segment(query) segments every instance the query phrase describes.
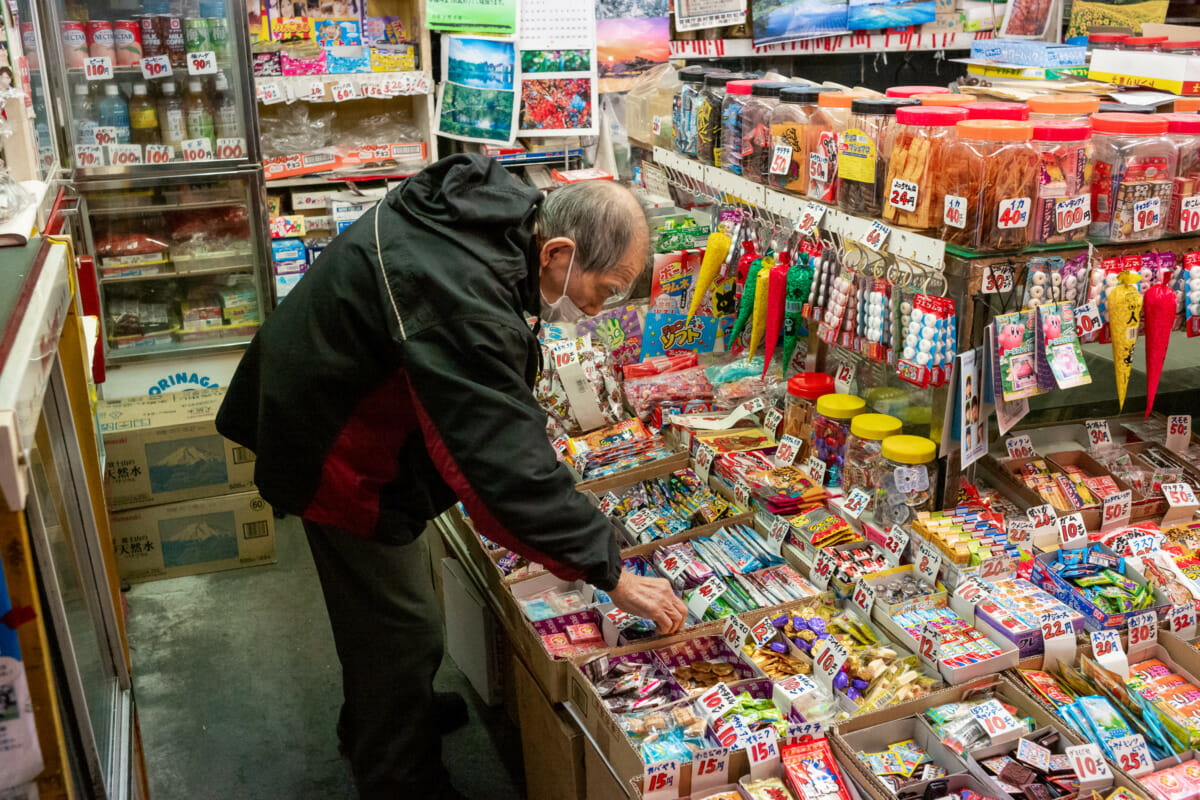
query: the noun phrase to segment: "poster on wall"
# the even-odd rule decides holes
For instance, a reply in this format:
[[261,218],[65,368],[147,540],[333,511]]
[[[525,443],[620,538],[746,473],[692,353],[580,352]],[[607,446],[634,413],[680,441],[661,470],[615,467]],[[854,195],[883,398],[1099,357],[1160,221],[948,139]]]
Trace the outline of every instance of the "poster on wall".
[[957,415],[960,421],[959,432],[961,467],[965,468],[986,454],[988,443],[988,416],[984,411],[983,390],[983,375],[984,357],[982,347],[958,354],[958,374],[960,383],[958,392],[959,406]]
[[936,15],[936,0],[849,0],[847,28],[852,31],[881,29],[922,24],[935,21]]
[[518,42],[522,78],[518,135],[528,137],[574,135],[595,135],[597,131],[596,30],[594,0],[523,0],[521,12],[520,35]]
[[519,69],[516,57],[516,47],[513,42],[477,37],[444,35],[442,50],[442,70],[446,80],[439,88],[437,115],[437,133],[457,140],[490,143],[509,143],[513,141],[517,124]]
[[771,45],[811,38],[842,34],[848,32],[848,0],[752,0],[753,38],[755,46]]
[[675,0],[675,28],[680,31],[688,31],[708,28],[738,25],[745,23],[747,9],[747,0]]
[[426,0],[426,24],[431,31],[447,31],[498,36],[510,36],[516,33],[518,0]]
[[1065,34],[1067,38],[1085,36],[1092,32],[1103,33],[1124,32],[1133,35],[1155,35],[1143,33],[1142,25],[1146,23],[1165,23],[1168,7],[1168,0],[1146,0],[1130,2],[1123,0],[1073,0],[1068,28]]
[[628,90],[633,81],[654,67],[667,61],[670,54],[670,24],[667,0],[597,0],[595,5],[599,92],[618,92]]

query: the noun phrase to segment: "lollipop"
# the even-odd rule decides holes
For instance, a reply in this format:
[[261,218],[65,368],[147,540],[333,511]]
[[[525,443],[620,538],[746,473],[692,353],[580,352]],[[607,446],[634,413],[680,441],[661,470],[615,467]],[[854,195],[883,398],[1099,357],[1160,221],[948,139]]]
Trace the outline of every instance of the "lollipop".
[[1132,369],[1134,347],[1137,339],[1143,300],[1138,288],[1140,277],[1137,273],[1128,270],[1120,273],[1118,285],[1112,289],[1107,301],[1119,405],[1122,410]]
[[1175,293],[1163,283],[1158,283],[1147,290],[1144,299],[1145,333],[1146,341],[1145,358],[1147,381],[1147,394],[1146,417],[1150,416],[1164,363],[1172,328],[1174,323],[1177,303]]

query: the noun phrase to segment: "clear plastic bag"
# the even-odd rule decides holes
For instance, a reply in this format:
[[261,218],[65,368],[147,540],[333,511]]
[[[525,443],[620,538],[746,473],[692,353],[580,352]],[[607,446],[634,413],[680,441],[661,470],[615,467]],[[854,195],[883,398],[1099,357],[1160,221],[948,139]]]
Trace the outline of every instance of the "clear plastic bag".
[[332,110],[310,113],[308,103],[297,103],[290,105],[281,104],[267,107],[260,115],[260,135],[264,158],[273,158],[320,150],[334,144],[333,127],[337,114]]
[[35,201],[34,196],[13,179],[7,169],[0,168],[0,223],[6,223]]

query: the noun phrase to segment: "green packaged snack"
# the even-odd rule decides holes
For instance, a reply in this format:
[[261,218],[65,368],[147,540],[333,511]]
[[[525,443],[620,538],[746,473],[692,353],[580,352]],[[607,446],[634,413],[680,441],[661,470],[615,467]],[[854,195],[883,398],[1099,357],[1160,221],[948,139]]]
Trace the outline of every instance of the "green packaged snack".
[[1076,578],[1074,582],[1080,587],[1085,588],[1109,584],[1110,580],[1107,576],[1102,573],[1101,574],[1089,575]]
[[1122,575],[1110,569],[1106,569],[1101,572],[1113,585],[1121,588],[1131,593],[1136,592],[1139,588],[1137,583],[1126,578]]

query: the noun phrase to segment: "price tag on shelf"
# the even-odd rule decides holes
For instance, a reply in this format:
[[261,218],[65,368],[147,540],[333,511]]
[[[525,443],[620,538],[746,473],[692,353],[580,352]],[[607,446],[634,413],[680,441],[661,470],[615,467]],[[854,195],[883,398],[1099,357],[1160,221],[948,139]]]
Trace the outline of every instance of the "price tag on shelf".
[[103,152],[101,146],[97,144],[85,144],[83,145],[75,145],[74,150],[75,167],[79,168],[88,169],[104,166]]
[[726,622],[723,630],[722,637],[728,646],[735,652],[740,651],[751,633],[750,626],[739,618],[737,615],[731,615],[726,618]]
[[839,641],[831,637],[823,640],[825,644],[820,653],[814,656],[814,672],[818,682],[823,684],[828,688],[832,688],[834,680],[844,665],[848,657],[848,651]]
[[860,578],[855,587],[852,597],[852,601],[864,614],[869,619],[875,600],[876,593],[874,588],[863,579]]
[[773,154],[769,169],[769,174],[774,175],[784,175],[788,174],[792,161],[792,148],[786,144],[778,143],[774,145]]
[[94,131],[95,144],[104,147],[110,146],[118,143],[119,132],[117,128],[112,126],[97,126]]
[[169,57],[166,55],[161,55],[142,58],[139,62],[140,69],[144,80],[151,80],[167,78],[173,76],[173,72]]
[[1135,778],[1148,774],[1154,770],[1154,763],[1145,740],[1141,734],[1133,734],[1113,740],[1109,743],[1112,753],[1114,762],[1118,764],[1120,769]]
[[1027,512],[1028,518],[1034,528],[1042,528],[1049,527],[1055,524],[1057,517],[1054,508],[1050,503],[1032,507]]
[[679,796],[680,782],[680,763],[676,760],[669,760],[654,763],[646,766],[643,777],[643,800],[673,800]]
[[856,487],[850,493],[848,497],[842,503],[844,513],[850,516],[854,519],[860,518],[870,502],[871,497],[866,491],[860,488]]
[[113,70],[111,58],[104,56],[99,57],[86,57],[84,60],[84,72],[86,80],[90,81],[105,80],[111,80],[113,77]]
[[715,449],[706,444],[700,446],[697,451],[695,462],[697,475],[703,483],[707,484],[711,473],[711,467],[716,455]]
[[689,566],[689,562],[682,559],[677,555],[673,554],[667,554],[660,560],[660,567],[669,580],[676,582]]
[[642,509],[626,517],[625,522],[626,526],[635,536],[639,536],[655,524],[658,518],[654,512],[648,509]]
[[346,80],[333,84],[332,89],[332,94],[334,102],[342,102],[358,98],[359,94],[355,85],[352,81]]
[[891,232],[891,228],[876,220],[872,220],[869,229],[863,239],[863,243],[869,248],[878,252],[882,252],[886,242]]
[[[1165,445],[1169,450],[1178,453],[1185,453],[1191,441],[1191,426],[1192,418],[1190,414],[1173,414],[1168,417]],[[1200,195],[1195,196],[1200,200]]]
[[780,424],[783,420],[783,413],[775,407],[769,408],[764,416],[764,427],[772,438],[777,438],[778,429]]
[[928,670],[935,675],[939,673],[939,668],[942,639],[942,633],[926,622],[922,627],[918,642],[918,658]]
[[826,209],[824,205],[819,203],[809,201],[804,204],[802,211],[796,223],[796,230],[801,236],[810,237],[814,235],[820,222],[824,215]]
[[1022,544],[1030,541],[1033,532],[1034,526],[1030,520],[1026,518],[1009,516],[1005,519],[1005,529],[1009,542],[1013,544]]
[[1075,642],[1075,631],[1070,613],[1062,608],[1043,613],[1040,618],[1040,625],[1043,644],[1044,669],[1052,669],[1055,663],[1074,664],[1076,647]]
[[888,203],[899,209],[910,212],[915,212],[917,207],[919,188],[918,184],[900,179],[895,177],[892,181]]
[[1104,668],[1128,679],[1129,675],[1129,668],[1128,659],[1120,641],[1119,631],[1109,629],[1091,632],[1090,637],[1095,660]]
[[751,414],[756,414],[762,411],[766,408],[766,401],[761,397],[755,397],[740,404],[739,408],[746,413]]
[[769,617],[763,617],[751,630],[751,635],[757,647],[765,646],[770,640],[774,638],[776,631]]
[[836,561],[834,556],[827,550],[821,550],[815,560],[809,576],[810,582],[821,591],[827,590],[834,571]]
[[270,82],[261,85],[262,94],[261,98],[261,102],[266,105],[276,104],[285,100],[284,93],[279,83],[275,82]]
[[736,699],[732,692],[724,682],[720,682],[700,695],[694,704],[698,715],[705,719],[712,719],[721,717],[737,703]]
[[1102,514],[1100,532],[1104,533],[1119,528],[1126,527],[1129,523],[1131,514],[1132,498],[1131,490],[1124,490],[1105,497],[1102,502]]
[[1074,319],[1077,337],[1084,339],[1090,338],[1101,326],[1101,318],[1096,303],[1090,302],[1075,308]]
[[242,138],[217,138],[216,154],[216,158],[222,160],[229,160],[245,158],[247,154],[246,141]]
[[791,529],[791,525],[786,518],[779,517],[772,524],[768,531],[766,542],[766,549],[774,555],[781,555],[781,548],[787,536]]
[[841,362],[838,366],[834,374],[835,388],[838,393],[847,394],[851,393],[851,384],[855,376],[855,371],[853,366],[849,363]]
[[1098,746],[1094,743],[1090,743],[1066,748],[1066,753],[1079,779],[1079,792],[1084,793],[1097,789],[1106,787],[1113,782],[1113,776]]
[[170,163],[174,157],[174,149],[171,145],[149,144],[145,148],[145,163],[152,165],[160,165]]
[[1161,205],[1160,198],[1156,197],[1134,202],[1133,231],[1138,232],[1155,229],[1161,224]]
[[605,615],[619,633],[637,622],[639,618],[624,611],[618,608],[614,608],[605,612]]
[[1169,630],[1182,638],[1189,641],[1197,636],[1197,614],[1194,601],[1189,601],[1181,605],[1173,607],[1169,616]]
[[899,526],[893,526],[884,532],[881,545],[885,558],[891,566],[897,566],[909,543],[909,534]]
[[1088,543],[1088,534],[1082,516],[1078,511],[1057,519],[1059,535],[1059,545],[1061,549],[1082,549]]
[[120,166],[125,167],[142,165],[143,161],[141,144],[113,144],[108,146],[108,165],[113,166]]
[[1014,277],[1015,265],[1011,263],[985,264],[982,276],[982,285],[981,290],[982,294],[1004,293],[1011,292],[1015,284]]
[[1010,459],[1025,459],[1034,457],[1036,453],[1032,444],[1030,436],[1026,434],[1010,437],[1006,441],[1006,446]]
[[200,51],[187,53],[187,67],[189,75],[196,76],[215,74],[218,70],[217,60],[215,52],[211,51]]
[[728,784],[728,777],[729,751],[722,747],[715,747],[699,751],[693,756],[692,763],[691,793],[695,795]]
[[185,161],[205,161],[213,159],[212,141],[206,137],[193,138],[182,141],[183,156]]
[[1182,198],[1180,220],[1180,232],[1186,234],[1195,232],[1200,229],[1200,195],[1194,195]]
[[1004,740],[1024,729],[1003,706],[999,701],[994,698],[971,707],[971,714],[981,725],[993,743]]
[[751,735],[747,742],[746,750],[748,754],[751,780],[761,780],[780,771],[780,753],[775,729],[769,726]]
[[932,584],[936,585],[942,561],[941,553],[933,546],[927,543],[923,543],[919,546],[916,562],[917,572]]
[[1021,197],[1001,200],[998,209],[998,228],[1003,229],[1024,228],[1028,225],[1031,202],[1029,198]]
[[305,93],[307,100],[316,102],[323,101],[325,97],[325,85],[323,80],[319,79],[312,79],[307,82],[307,90]]
[[1153,648],[1157,643],[1158,621],[1157,614],[1153,609],[1133,615],[1127,615],[1128,627],[1128,654],[1133,657],[1136,652]]
[[1162,492],[1167,501],[1169,508],[1160,523],[1160,527],[1165,528],[1188,521],[1193,518],[1199,504],[1192,488],[1188,483],[1180,483],[1162,484]]
[[744,509],[750,509],[750,501],[752,492],[748,484],[743,481],[739,480],[734,483],[734,494],[736,502]]
[[945,224],[949,226],[961,229],[965,228],[965,216],[967,205],[966,198],[959,196],[947,194],[944,198],[944,212],[943,219]]
[[727,587],[721,579],[714,575],[694,590],[693,594],[687,604],[688,609],[696,619],[702,619],[710,606],[726,592]]
[[974,574],[969,574],[962,578],[954,590],[954,597],[973,607],[991,594],[991,588],[985,581]]
[[1094,451],[1107,449],[1113,447],[1114,445],[1108,422],[1105,420],[1089,420],[1085,422],[1088,439],[1089,450]]
[[781,467],[791,466],[802,448],[803,444],[799,438],[789,434],[785,434],[779,441],[774,457],[777,465]]
[[818,456],[814,454],[809,456],[805,464],[805,470],[815,485],[819,486],[823,485],[824,480],[827,467],[824,461]]
[[1055,206],[1055,220],[1057,231],[1063,233],[1089,226],[1091,222],[1091,199],[1090,194],[1084,194],[1056,201]]
[[614,508],[616,508],[619,503],[619,498],[612,492],[607,492],[601,499],[599,503],[599,508],[602,514],[609,515]]

